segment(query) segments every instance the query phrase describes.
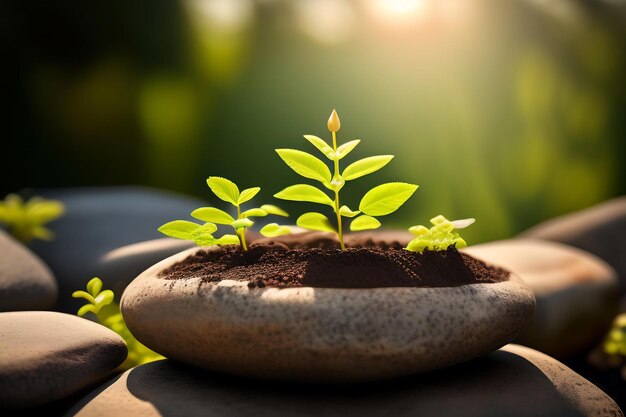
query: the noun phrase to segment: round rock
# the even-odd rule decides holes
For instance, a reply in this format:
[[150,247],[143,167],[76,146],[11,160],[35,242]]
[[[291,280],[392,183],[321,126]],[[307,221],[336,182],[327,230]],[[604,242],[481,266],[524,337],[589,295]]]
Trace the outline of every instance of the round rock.
[[533,293],[513,274],[508,281],[491,284],[474,284],[455,287],[415,288],[336,289],[307,287],[293,288],[249,288],[247,282],[223,280],[217,283],[205,283],[202,276],[190,276],[186,279],[168,280],[159,277],[159,272],[200,249],[191,249],[169,258],[145,271],[128,286],[122,297],[121,306],[128,327],[142,343],[167,357],[209,369],[234,374],[281,380],[336,382],[384,379],[443,367],[477,357],[498,348],[519,336],[531,318],[534,307]]
[[519,237],[555,241],[567,244],[587,251],[603,259],[616,270],[621,281],[622,294],[626,295],[626,256],[624,256],[624,247],[626,247],[626,195],[581,211],[552,219],[533,227],[522,233]]
[[0,311],[33,310],[43,310],[52,308],[56,301],[58,291],[56,282],[50,270],[43,261],[22,244],[0,229]]
[[529,327],[519,338],[518,342],[559,358],[571,357],[594,346],[606,333],[618,309],[619,299],[618,281],[612,268],[600,259],[584,251],[558,243],[526,239],[516,239],[494,242],[469,247],[461,250],[477,258],[489,263],[502,266],[513,271],[524,280],[533,291],[537,302],[535,315]]
[[123,362],[127,353],[126,345],[121,337],[103,326],[79,317],[55,312],[9,312],[0,314],[0,408],[22,408],[35,406],[63,398],[101,380]]
[[325,417],[343,417],[349,415],[364,417],[392,416],[397,417],[437,416],[456,417],[624,417],[619,407],[605,394],[592,384],[559,362],[536,351],[518,346],[510,345],[476,360],[438,371],[379,383],[340,385],[319,385],[276,383],[268,384],[254,380],[231,377],[181,365],[168,360],[158,361],[131,369],[113,382],[104,386],[78,403],[65,417],[158,416],[194,417],[210,415],[246,417],[284,416]]
[[[50,224],[50,228],[56,235],[53,242],[34,241],[31,249],[40,256],[51,268],[58,280],[60,297],[57,309],[64,312],[75,313],[82,303],[70,297],[73,291],[84,288],[88,280],[95,276],[99,276],[103,280],[105,288],[121,289],[144,269],[134,269],[137,264],[146,263],[145,259],[156,261],[164,258],[155,259],[155,255],[144,250],[142,260],[137,256],[124,262],[119,262],[115,265],[109,265],[107,260],[111,252],[125,246],[163,237],[156,229],[163,224],[174,219],[190,219],[190,214],[193,210],[207,204],[197,199],[174,193],[141,187],[102,187],[98,188],[74,188],[54,190],[38,190],[38,195],[62,201],[66,207],[66,215]],[[162,253],[163,247],[158,245],[158,252]]]

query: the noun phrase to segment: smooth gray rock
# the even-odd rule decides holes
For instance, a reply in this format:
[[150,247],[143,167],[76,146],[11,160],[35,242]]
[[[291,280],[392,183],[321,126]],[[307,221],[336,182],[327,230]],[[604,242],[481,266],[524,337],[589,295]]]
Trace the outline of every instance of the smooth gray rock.
[[43,261],[22,244],[14,239],[4,231],[0,230],[0,311],[35,310],[44,310],[52,308],[56,302],[58,290],[56,281],[50,270]]
[[185,366],[166,360],[151,363],[129,370],[116,380],[84,398],[65,417],[102,417],[125,416],[160,417],[197,417],[201,416],[246,417],[284,416],[325,417],[439,416],[454,417],[557,417],[606,416],[617,417],[624,416],[614,401],[592,384],[559,362],[543,354],[521,346],[509,345],[482,358],[439,371],[378,383],[343,385],[314,385],[275,383],[269,384],[256,380],[230,377]]
[[522,278],[533,291],[537,301],[535,314],[531,323],[517,342],[549,354],[558,358],[568,358],[584,352],[597,344],[606,333],[618,310],[619,298],[619,289],[615,271],[606,263],[594,255],[573,247],[554,242],[526,239],[513,239],[476,245],[461,250],[491,264],[499,265],[513,271]]
[[[132,259],[112,265],[106,261],[112,251],[128,245],[165,237],[156,229],[166,222],[177,219],[190,219],[190,213],[197,208],[206,205],[203,201],[178,194],[141,187],[104,187],[100,188],[76,188],[52,190],[39,190],[37,195],[62,201],[66,207],[66,215],[50,224],[50,228],[56,235],[55,240],[51,242],[36,241],[30,246],[50,267],[57,278],[59,286],[59,295],[58,310],[74,314],[80,306],[81,302],[71,298],[72,291],[84,288],[89,279],[97,275],[103,280],[105,288],[113,288],[119,291],[141,271],[143,266],[156,262],[163,250],[160,246],[158,255],[145,250],[142,255],[137,255]],[[178,250],[177,244],[173,244],[174,250]]]
[[622,295],[626,295],[626,195],[606,202],[581,211],[552,219],[535,226],[522,233],[519,237],[549,240],[564,243],[587,251],[603,259],[616,270],[620,279]]
[[9,312],[0,314],[0,408],[23,408],[36,406],[67,397],[83,388],[101,380],[113,371],[125,359],[127,352],[125,343],[121,337],[105,327],[80,317],[54,312]]
[[158,262],[175,254],[195,246],[194,242],[181,240],[172,238],[161,238],[132,244],[111,250],[102,256],[95,265],[100,277],[115,277],[116,281],[111,283],[111,288],[117,294],[121,294],[129,282],[142,272]]

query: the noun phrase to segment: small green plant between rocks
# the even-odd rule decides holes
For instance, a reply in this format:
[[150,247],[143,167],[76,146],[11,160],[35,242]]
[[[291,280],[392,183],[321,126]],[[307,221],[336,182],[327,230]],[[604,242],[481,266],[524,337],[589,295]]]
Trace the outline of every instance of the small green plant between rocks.
[[[287,217],[288,213],[276,206],[268,204],[242,211],[241,205],[252,199],[262,189],[258,187],[247,188],[241,191],[235,183],[227,179],[214,176],[207,179],[208,186],[217,197],[233,205],[237,211],[237,217],[235,218],[226,212],[214,207],[203,207],[195,210],[191,213],[192,217],[205,222],[202,226],[194,222],[182,220],[176,220],[165,224],[158,229],[162,233],[168,236],[180,239],[194,241],[198,246],[240,244],[243,251],[247,250],[247,244],[245,236],[245,230],[255,223],[250,218],[274,215]],[[281,226],[276,223],[270,223],[263,227],[259,232],[265,236],[274,237],[291,233],[291,229],[286,226]],[[212,236],[217,230],[217,224],[228,225],[234,229],[235,234],[225,234],[218,238]]]
[[62,216],[65,211],[65,207],[61,202],[54,200],[50,200],[39,197],[32,197],[28,201],[24,201],[21,196],[14,194],[8,194],[0,204],[0,223],[6,226],[14,237],[24,243],[30,243],[33,239],[52,240],[55,235],[44,225]]
[[88,282],[86,287],[86,291],[81,290],[73,292],[72,297],[85,299],[88,302],[78,310],[77,315],[81,317],[90,312],[95,315],[99,323],[110,329],[120,335],[126,343],[128,350],[128,355],[125,361],[120,365],[120,369],[126,370],[139,365],[164,358],[163,356],[151,350],[139,342],[131,333],[127,327],[119,307],[119,304],[114,301],[114,293],[110,290],[102,290],[103,284],[100,278],[95,277]]
[[329,206],[333,209],[336,220],[336,227],[325,214],[314,212],[304,213],[298,218],[296,224],[305,229],[336,233],[342,250],[345,250],[343,227],[343,218],[354,218],[350,224],[350,230],[357,231],[379,228],[381,224],[377,217],[388,215],[400,208],[412,195],[417,189],[418,185],[401,182],[393,182],[379,185],[373,188],[362,197],[358,210],[352,210],[346,205],[341,205],[340,192],[346,183],[382,169],[393,159],[394,155],[377,155],[358,160],[341,171],[339,162],[350,153],[360,142],[359,138],[337,146],[337,134],[341,126],[338,113],[334,109],[327,123],[332,139],[332,146],[320,137],[304,134],[304,138],[320,151],[334,165],[332,174],[326,163],[311,154],[293,149],[277,149],[276,151],[281,158],[290,168],[303,177],[317,181],[334,194],[332,199],[324,190],[308,184],[298,184],[289,186],[273,196],[284,200],[310,202]]

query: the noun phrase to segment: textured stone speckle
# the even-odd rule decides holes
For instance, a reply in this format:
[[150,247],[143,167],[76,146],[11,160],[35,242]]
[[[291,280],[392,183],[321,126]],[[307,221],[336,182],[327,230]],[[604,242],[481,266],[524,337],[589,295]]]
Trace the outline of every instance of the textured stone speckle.
[[533,313],[534,299],[531,291],[517,278],[497,284],[476,284],[457,287],[429,288],[380,288],[376,289],[276,288],[250,289],[245,282],[223,280],[218,283],[203,283],[201,277],[166,282],[158,277],[158,272],[199,249],[191,249],[167,259],[147,270],[131,283],[122,297],[122,310],[129,328],[142,343],[170,358],[209,369],[228,373],[273,379],[308,381],[360,381],[382,379],[432,370],[474,358],[494,350],[514,339],[523,331]]

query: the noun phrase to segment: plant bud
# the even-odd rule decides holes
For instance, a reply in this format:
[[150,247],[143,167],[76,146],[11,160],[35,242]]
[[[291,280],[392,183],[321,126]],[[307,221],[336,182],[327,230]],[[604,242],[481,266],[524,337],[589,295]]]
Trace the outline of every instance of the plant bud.
[[334,132],[336,132],[340,130],[340,120],[338,115],[335,109],[334,108],[328,120],[327,126],[328,126],[329,131]]

